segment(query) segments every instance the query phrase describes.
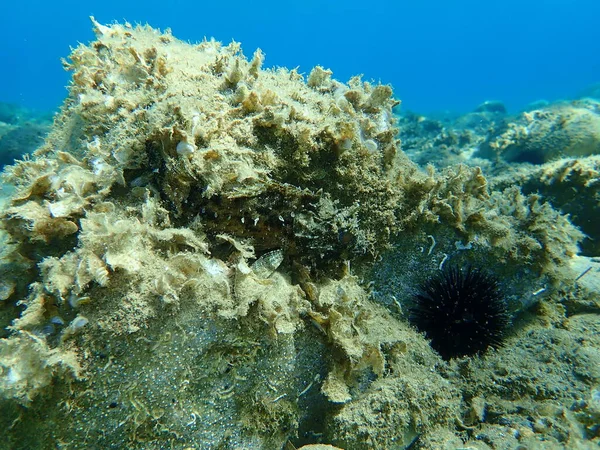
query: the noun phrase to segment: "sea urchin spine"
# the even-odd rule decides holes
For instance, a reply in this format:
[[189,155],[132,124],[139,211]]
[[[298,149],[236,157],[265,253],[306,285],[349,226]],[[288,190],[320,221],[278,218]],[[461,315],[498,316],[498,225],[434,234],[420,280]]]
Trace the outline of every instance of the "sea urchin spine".
[[510,321],[504,296],[495,277],[479,269],[469,268],[462,270],[456,267],[450,267],[424,282],[415,296],[410,312],[410,320],[417,329],[425,334],[431,342],[431,346],[445,359],[476,354],[484,351],[490,347],[500,347]]

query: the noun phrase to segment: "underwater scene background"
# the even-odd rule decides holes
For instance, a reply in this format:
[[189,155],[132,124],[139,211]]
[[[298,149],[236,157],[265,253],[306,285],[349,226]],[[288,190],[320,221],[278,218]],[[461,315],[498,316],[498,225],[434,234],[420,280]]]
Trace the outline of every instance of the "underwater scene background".
[[592,1],[508,2],[337,2],[196,4],[44,2],[5,5],[0,22],[0,168],[0,449],[394,449],[591,449],[600,446],[600,54],[595,25],[600,6]]
[[91,14],[103,24],[115,21],[148,24],[161,29],[170,28],[179,39],[196,42],[207,36],[227,44],[233,40],[242,42],[248,54],[259,48],[267,55],[267,66],[298,67],[301,73],[308,73],[316,64],[332,69],[339,80],[345,81],[354,75],[364,74],[365,79],[391,83],[406,109],[424,114],[440,111],[468,112],[485,100],[501,100],[512,114],[539,100],[553,101],[582,95],[593,84],[598,83],[600,44],[596,33],[600,4],[593,0],[500,0],[485,2],[475,0],[381,1],[377,2],[351,1],[252,2],[232,1],[224,5],[218,2],[158,1],[115,1],[91,2],[67,0],[52,2],[35,0],[27,2],[6,2],[0,15],[0,53],[3,69],[0,73],[0,97],[2,101],[44,110],[54,110],[63,102],[69,80],[60,63],[79,42],[88,42],[94,38],[86,22]]

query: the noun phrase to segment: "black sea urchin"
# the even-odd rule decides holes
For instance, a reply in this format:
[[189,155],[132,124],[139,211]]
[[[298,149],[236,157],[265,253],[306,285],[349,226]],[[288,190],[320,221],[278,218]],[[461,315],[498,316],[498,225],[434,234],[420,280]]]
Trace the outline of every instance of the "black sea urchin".
[[431,346],[445,359],[475,354],[484,351],[489,347],[497,347],[501,345],[510,319],[503,294],[495,277],[478,269],[469,268],[462,270],[456,267],[451,267],[430,278],[424,283],[414,298],[414,302],[410,310],[410,321],[431,340]]

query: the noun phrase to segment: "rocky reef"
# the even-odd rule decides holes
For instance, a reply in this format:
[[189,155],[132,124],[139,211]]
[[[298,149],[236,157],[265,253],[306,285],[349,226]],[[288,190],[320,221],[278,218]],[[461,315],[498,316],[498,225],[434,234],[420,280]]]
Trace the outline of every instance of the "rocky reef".
[[[292,69],[265,69],[260,49],[247,59],[236,42],[225,46],[212,40],[192,45],[146,26],[93,24],[97,41],[75,48],[64,66],[73,74],[67,97],[47,139],[34,155],[5,169],[5,182],[15,186],[1,212],[3,248],[0,270],[0,424],[7,437],[0,445],[6,448],[90,447],[129,448],[272,449],[322,443],[349,449],[386,448],[452,448],[467,441],[483,449],[506,442],[527,445],[541,441],[578,444],[598,436],[598,333],[551,365],[551,379],[539,368],[552,360],[551,341],[566,339],[565,328],[577,333],[598,325],[598,287],[579,275],[589,262],[577,253],[583,233],[539,195],[523,193],[518,187],[490,183],[480,168],[461,163],[443,169],[421,168],[400,149],[392,88],[353,78],[347,84],[334,80],[330,71],[318,66],[305,76]],[[448,264],[486,266],[500,279],[510,303],[513,323],[505,346],[482,355],[444,361],[406,321],[405,306],[424,279]],[[569,392],[562,392],[558,373],[576,369]],[[538,378],[519,372],[526,364]],[[566,310],[586,313],[570,320]]]
[[569,215],[570,219],[586,236],[580,245],[582,254],[592,257],[600,255],[600,228],[597,218],[600,212],[600,103],[595,98],[582,98],[571,101],[537,104],[516,115],[509,115],[493,101],[485,103],[469,114],[436,118],[407,113],[400,117],[400,134],[405,152],[416,162],[423,166],[431,165],[442,168],[455,164],[466,164],[470,166],[483,168],[492,190],[501,190],[512,186],[518,187],[523,194],[539,194],[555,208]]

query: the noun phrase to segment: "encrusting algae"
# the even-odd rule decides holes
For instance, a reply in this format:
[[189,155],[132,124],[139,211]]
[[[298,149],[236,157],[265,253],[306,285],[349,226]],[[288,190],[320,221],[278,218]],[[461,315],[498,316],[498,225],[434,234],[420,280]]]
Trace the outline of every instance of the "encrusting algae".
[[[476,438],[471,430],[486,419],[473,405],[489,402],[486,382],[465,394],[464,376],[454,375],[457,366],[444,362],[398,310],[420,282],[449,259],[487,265],[510,285],[513,298],[535,298],[534,291],[544,286],[544,305],[516,330],[510,345],[519,346],[524,330],[542,321],[565,320],[556,298],[577,277],[570,265],[583,234],[536,195],[524,196],[515,188],[492,192],[481,169],[460,166],[423,172],[403,154],[397,141],[391,88],[352,78],[347,85],[331,78],[332,72],[316,66],[306,78],[295,70],[264,68],[260,49],[248,61],[237,42],[226,46],[211,40],[193,46],[146,26],[102,25],[93,20],[97,41],[75,48],[65,66],[73,75],[70,92],[44,145],[31,157],[5,169],[5,178],[17,188],[2,212],[1,225],[9,243],[1,258],[0,425],[7,436],[0,444],[6,448],[88,447],[139,448],[279,448],[326,442],[346,449],[403,448],[416,443],[430,449]],[[578,442],[585,437],[574,428],[561,437]],[[504,358],[501,348],[489,356],[491,365]],[[586,390],[600,379],[597,373],[584,382]],[[581,406],[589,418],[600,411]],[[560,439],[541,430],[544,439]],[[506,425],[485,424],[496,431]],[[587,302],[598,302],[588,290]]]

